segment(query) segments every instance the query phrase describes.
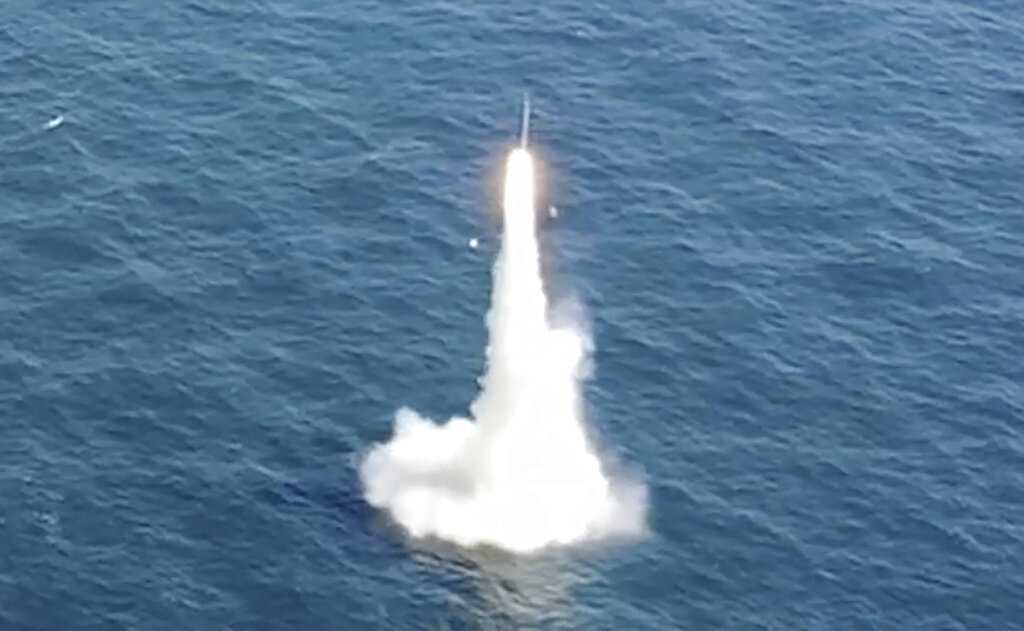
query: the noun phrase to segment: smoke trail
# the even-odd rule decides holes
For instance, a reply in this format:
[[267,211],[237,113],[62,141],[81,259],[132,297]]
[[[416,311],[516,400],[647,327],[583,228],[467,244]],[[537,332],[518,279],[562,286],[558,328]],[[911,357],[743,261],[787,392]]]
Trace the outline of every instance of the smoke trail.
[[474,421],[457,417],[440,426],[406,408],[397,411],[394,436],[389,443],[375,445],[362,463],[360,472],[368,503],[387,510],[412,536],[436,536],[464,546],[488,544],[516,552],[529,552],[551,545],[572,543],[609,534],[640,532],[643,524],[644,501],[642,488],[613,483],[586,438],[581,397],[582,366],[589,344],[584,334],[574,328],[553,328],[548,322],[535,223],[533,163],[525,147],[513,150],[505,167],[504,228],[501,250],[494,267],[494,284],[488,322],[487,372],[481,380],[481,393],[470,408]]

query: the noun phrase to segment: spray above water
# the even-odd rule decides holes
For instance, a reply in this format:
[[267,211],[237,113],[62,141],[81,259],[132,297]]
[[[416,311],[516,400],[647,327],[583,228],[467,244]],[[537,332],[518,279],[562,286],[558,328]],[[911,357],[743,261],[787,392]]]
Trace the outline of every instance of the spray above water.
[[373,446],[359,469],[369,504],[390,511],[394,519],[414,537],[435,536],[464,546],[489,545],[520,553],[612,535],[641,532],[645,511],[643,488],[610,479],[585,433],[581,384],[589,342],[577,328],[554,328],[547,319],[548,301],[543,289],[534,203],[534,164],[526,147],[525,123],[521,146],[513,150],[507,160],[504,188],[504,232],[499,255],[494,267],[492,303],[488,318],[487,372],[480,381],[482,390],[470,409],[472,419],[454,418],[440,426],[406,408],[397,411],[394,436],[390,442]]

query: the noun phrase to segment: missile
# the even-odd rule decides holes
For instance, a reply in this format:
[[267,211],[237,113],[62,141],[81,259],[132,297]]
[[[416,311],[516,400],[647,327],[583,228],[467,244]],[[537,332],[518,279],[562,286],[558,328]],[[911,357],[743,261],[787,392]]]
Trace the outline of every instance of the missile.
[[524,229],[531,232],[534,221],[534,176],[532,159],[527,146],[531,111],[529,93],[525,91],[523,95],[519,141],[519,146],[512,149],[506,164],[505,185],[503,211],[507,233],[519,232]]
[[530,109],[529,93],[524,93],[523,99],[522,116],[520,134],[520,146],[524,149],[527,145],[527,141],[529,129]]

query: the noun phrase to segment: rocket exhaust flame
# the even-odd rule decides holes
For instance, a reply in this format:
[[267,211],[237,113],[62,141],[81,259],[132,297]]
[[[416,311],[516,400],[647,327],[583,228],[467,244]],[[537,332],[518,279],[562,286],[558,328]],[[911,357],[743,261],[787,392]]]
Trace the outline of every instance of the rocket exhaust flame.
[[522,554],[549,546],[569,544],[606,535],[638,533],[643,529],[645,499],[644,488],[611,480],[586,438],[581,395],[582,366],[589,343],[583,334],[574,328],[552,328],[547,319],[548,302],[543,290],[534,206],[534,164],[525,146],[526,126],[524,122],[521,145],[510,153],[505,171],[503,244],[495,265],[487,354],[488,363],[477,400],[470,406],[473,419],[455,418],[440,426],[404,407],[396,413],[395,436],[387,443],[374,445],[359,469],[368,503],[387,510],[412,537],[435,536],[464,546],[491,545]]

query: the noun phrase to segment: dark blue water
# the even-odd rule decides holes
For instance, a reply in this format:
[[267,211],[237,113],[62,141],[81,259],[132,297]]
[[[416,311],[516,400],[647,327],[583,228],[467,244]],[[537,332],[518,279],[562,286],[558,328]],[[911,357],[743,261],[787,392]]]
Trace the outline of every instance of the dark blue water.
[[[0,630],[443,628],[1008,630],[1024,626],[1024,135],[1024,6],[995,0],[799,2],[328,3],[300,0],[182,2],[13,0],[0,5]],[[584,297],[596,337],[596,373],[587,393],[603,448],[645,476],[651,493],[650,536],[642,542],[559,551],[528,559],[411,541],[363,502],[355,467],[370,444],[390,437],[393,410],[404,404],[440,419],[467,410],[483,365],[498,172],[516,131],[522,90],[534,95],[534,139],[559,216],[544,230],[552,290]]]

